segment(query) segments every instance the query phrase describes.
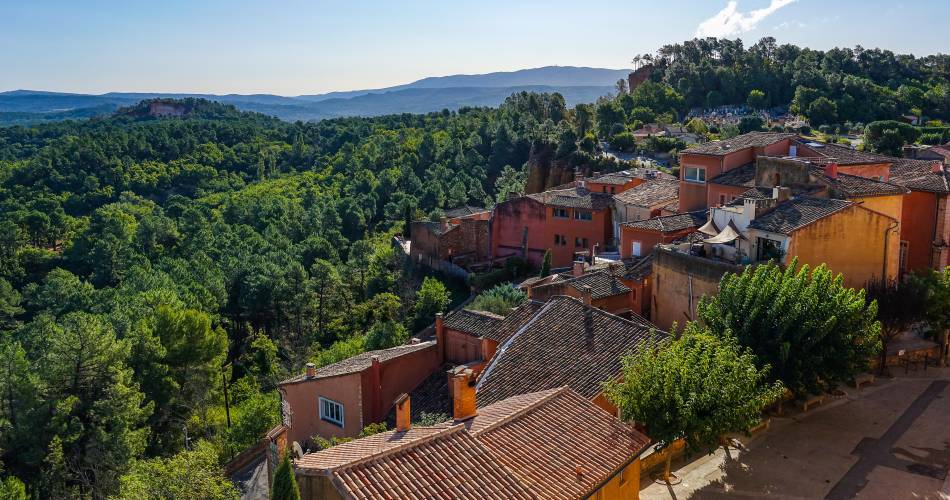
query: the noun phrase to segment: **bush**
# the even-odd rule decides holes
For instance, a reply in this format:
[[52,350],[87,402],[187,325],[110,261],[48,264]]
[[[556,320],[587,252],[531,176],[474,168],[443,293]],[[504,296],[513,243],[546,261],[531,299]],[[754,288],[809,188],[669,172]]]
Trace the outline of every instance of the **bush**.
[[943,134],[935,133],[925,133],[920,136],[920,143],[928,145],[939,145],[943,143]]
[[469,309],[489,312],[503,316],[507,315],[511,309],[520,305],[527,299],[526,293],[522,290],[514,287],[511,283],[497,285],[476,297],[468,307]]
[[610,140],[611,146],[616,149],[627,152],[632,151],[636,145],[636,141],[632,133],[625,131],[612,136]]
[[365,348],[370,351],[374,350],[390,348],[404,344],[409,340],[409,332],[401,323],[394,321],[384,321],[375,323],[367,333],[365,339]]

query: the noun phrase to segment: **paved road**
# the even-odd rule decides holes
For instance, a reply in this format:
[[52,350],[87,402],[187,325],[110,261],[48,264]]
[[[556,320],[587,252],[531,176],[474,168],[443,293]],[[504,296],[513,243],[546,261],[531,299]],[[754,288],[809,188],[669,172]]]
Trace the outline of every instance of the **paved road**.
[[849,388],[847,396],[805,413],[796,413],[773,419],[771,430],[752,440],[744,450],[733,448],[722,450],[683,466],[676,474],[683,479],[681,484],[673,486],[646,483],[640,498],[646,500],[670,499],[773,498],[800,499],[949,499],[950,492],[950,369],[930,369],[888,380],[879,380],[874,386],[857,391]]

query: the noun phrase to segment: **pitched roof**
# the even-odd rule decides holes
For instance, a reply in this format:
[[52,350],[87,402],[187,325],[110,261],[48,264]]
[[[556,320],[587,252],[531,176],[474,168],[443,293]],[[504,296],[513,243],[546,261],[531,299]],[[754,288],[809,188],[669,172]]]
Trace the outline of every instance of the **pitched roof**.
[[496,354],[482,373],[477,386],[478,404],[490,404],[512,396],[566,385],[588,399],[602,391],[602,383],[616,377],[620,372],[622,356],[635,350],[650,340],[653,326],[644,320],[628,320],[583,304],[573,297],[556,296],[548,301],[541,310],[506,342],[500,345]]
[[608,208],[612,202],[612,195],[605,193],[600,193],[592,192],[585,188],[581,187],[571,187],[566,189],[552,190],[526,195],[529,197],[550,206],[599,210]]
[[295,383],[361,372],[371,366],[373,357],[377,355],[382,363],[410,353],[429,348],[435,345],[435,340],[413,344],[408,344],[380,350],[368,351],[327,366],[317,368],[315,377],[308,379],[304,373],[279,382],[279,385]]
[[881,196],[889,196],[905,194],[909,191],[905,188],[889,182],[880,181],[868,178],[842,173],[838,173],[836,178],[831,178],[826,176],[822,167],[816,166],[810,168],[812,174],[824,179],[830,184],[832,188],[839,197],[846,198],[857,198]]
[[588,182],[603,184],[609,184],[622,185],[634,179],[657,180],[673,180],[677,179],[675,176],[658,170],[645,168],[631,168],[631,169],[605,174],[587,179]]
[[749,163],[744,165],[737,167],[711,178],[708,182],[712,184],[753,188],[755,183],[756,167],[755,163]]
[[826,217],[855,205],[856,203],[844,200],[807,197],[802,196],[781,203],[772,211],[755,219],[748,226],[759,230],[788,235],[799,229]]
[[334,486],[348,498],[365,499],[418,498],[481,498],[488,497],[530,499],[536,497],[524,485],[460,424],[449,427],[414,428],[404,432],[387,432],[341,444],[319,452],[308,454],[295,462],[296,467],[309,471],[317,471],[332,476]]
[[459,225],[450,223],[446,224],[445,230],[443,230],[442,222],[424,221],[414,221],[413,224],[420,224],[430,232],[435,235],[441,235],[450,231]]
[[586,179],[589,182],[601,184],[624,185],[635,178],[631,175],[624,175],[621,171],[616,173],[609,173]]
[[950,193],[950,181],[945,171],[933,172],[933,160],[919,160],[899,159],[890,168],[890,182],[915,191],[924,191],[938,193]]
[[641,207],[651,207],[663,203],[667,203],[678,198],[679,188],[679,181],[670,179],[658,179],[645,182],[635,187],[614,195],[615,199],[625,204]]
[[471,334],[478,337],[484,336],[493,330],[499,327],[504,320],[504,316],[499,316],[489,312],[461,309],[451,314],[445,318],[444,327]]
[[544,285],[539,285],[534,288],[540,293],[542,289],[549,287],[556,287],[569,286],[581,292],[583,292],[585,286],[590,287],[591,291],[591,298],[598,299],[629,293],[630,289],[620,281],[607,270],[598,270],[593,272],[589,272],[577,277],[564,278],[556,282]]
[[814,151],[822,157],[834,161],[840,165],[872,164],[893,162],[895,158],[868,152],[860,151],[848,146],[837,144],[806,140],[798,137],[795,141]]
[[464,205],[456,208],[445,210],[444,215],[449,218],[455,218],[467,216],[488,211],[487,208]]
[[545,305],[541,302],[530,300],[518,307],[505,317],[504,321],[494,331],[488,332],[485,336],[490,339],[502,343],[506,341],[526,323],[531,320],[538,311]]
[[639,280],[651,274],[653,255],[651,251],[647,256],[626,258],[622,260],[598,264],[589,268],[590,270],[605,271],[616,277],[631,280]]
[[682,153],[700,154],[722,156],[740,150],[752,147],[763,147],[773,144],[782,140],[796,137],[796,134],[792,133],[754,132],[750,132],[730,139],[720,140],[694,145],[682,151]]
[[404,432],[391,431],[341,444],[319,452],[308,454],[295,462],[295,466],[306,474],[330,476],[333,485],[343,494],[355,498],[582,498],[641,453],[649,443],[648,438],[630,426],[621,422],[575,392],[563,387],[514,397],[480,408],[476,416],[462,423],[450,421],[429,428],[414,428]]
[[707,220],[708,216],[705,210],[689,212],[671,215],[655,217],[639,221],[629,222],[623,223],[622,226],[638,229],[662,232],[672,232],[702,226]]

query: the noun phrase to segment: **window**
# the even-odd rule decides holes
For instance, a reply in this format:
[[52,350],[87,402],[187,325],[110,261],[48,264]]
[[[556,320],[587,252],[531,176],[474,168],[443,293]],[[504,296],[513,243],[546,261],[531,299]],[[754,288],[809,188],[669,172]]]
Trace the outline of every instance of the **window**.
[[579,247],[586,248],[588,247],[588,239],[586,238],[575,237],[575,247]]
[[726,195],[724,194],[720,194],[719,197],[719,205],[722,206],[726,204]]
[[592,220],[592,212],[574,210],[574,219],[579,220],[589,221]]
[[602,186],[602,191],[603,193],[607,193],[607,186]]
[[688,181],[697,182],[706,182],[706,173],[705,168],[696,167],[692,167],[686,166],[684,169],[684,180]]
[[568,218],[569,216],[567,209],[561,208],[554,208],[553,211],[553,216],[557,218]]
[[344,425],[344,410],[342,404],[319,396],[319,401],[320,419],[335,424],[342,428]]
[[565,235],[558,234],[554,234],[554,244],[558,246],[566,246],[567,241]]
[[616,188],[612,186],[610,189],[610,193],[613,194],[617,193],[616,192]]
[[636,257],[641,256],[641,242],[637,241],[633,241],[632,244],[631,252],[632,256]]

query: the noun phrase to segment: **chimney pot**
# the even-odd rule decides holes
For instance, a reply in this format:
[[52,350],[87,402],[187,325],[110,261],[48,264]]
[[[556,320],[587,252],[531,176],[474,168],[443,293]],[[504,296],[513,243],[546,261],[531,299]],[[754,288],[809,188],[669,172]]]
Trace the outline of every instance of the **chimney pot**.
[[572,276],[579,277],[584,274],[584,261],[573,261]]
[[585,285],[582,289],[582,293],[584,305],[589,307],[592,303],[592,290],[589,285]]
[[411,430],[410,398],[408,394],[404,393],[397,398],[395,403],[396,409],[396,432],[405,432]]
[[825,167],[825,175],[832,179],[837,179],[838,175],[838,163],[833,161],[828,163]]
[[309,378],[314,378],[316,375],[316,368],[314,363],[307,363],[306,366],[306,376],[309,380]]

